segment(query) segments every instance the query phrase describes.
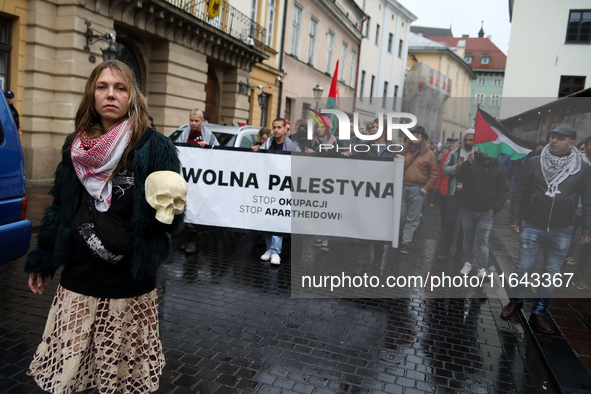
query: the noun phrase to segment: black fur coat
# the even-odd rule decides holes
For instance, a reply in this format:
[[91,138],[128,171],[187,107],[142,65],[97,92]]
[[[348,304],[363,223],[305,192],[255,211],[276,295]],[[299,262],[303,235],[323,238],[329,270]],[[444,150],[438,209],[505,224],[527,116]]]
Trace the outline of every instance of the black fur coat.
[[[154,274],[170,253],[172,246],[170,235],[182,230],[184,214],[175,216],[172,225],[165,225],[155,219],[156,211],[145,200],[145,182],[148,175],[156,171],[166,170],[180,173],[180,163],[176,149],[168,138],[149,127],[140,137],[134,148],[133,167],[135,182],[135,189],[133,197],[133,206],[132,223],[135,240],[134,254],[130,263],[133,278],[139,281]],[[67,136],[62,152],[62,160],[56,170],[54,185],[50,192],[54,197],[52,205],[46,207],[39,232],[37,237],[38,241],[35,249],[28,254],[24,271],[31,273],[40,273],[44,278],[53,277],[58,268],[68,262],[73,242],[71,226],[81,202],[82,185],[77,176],[73,166],[69,148],[74,134]]]

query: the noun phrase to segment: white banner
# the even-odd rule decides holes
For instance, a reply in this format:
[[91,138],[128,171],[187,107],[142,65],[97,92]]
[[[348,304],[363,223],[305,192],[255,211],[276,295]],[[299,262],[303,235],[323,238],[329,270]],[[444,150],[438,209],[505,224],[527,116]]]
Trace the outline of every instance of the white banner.
[[183,175],[189,186],[186,210],[186,223],[273,232],[343,237],[380,241],[391,241],[395,248],[398,243],[404,160],[380,161],[325,157],[313,155],[302,156],[216,149],[206,149],[178,146]]

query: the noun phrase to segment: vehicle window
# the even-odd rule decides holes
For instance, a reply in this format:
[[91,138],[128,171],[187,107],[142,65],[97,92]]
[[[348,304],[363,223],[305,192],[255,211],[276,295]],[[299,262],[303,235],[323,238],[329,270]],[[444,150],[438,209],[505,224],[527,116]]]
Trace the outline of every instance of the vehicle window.
[[233,146],[234,144],[235,139],[235,135],[224,133],[214,132],[214,134],[216,138],[221,146]]
[[253,134],[246,134],[242,136],[242,139],[240,145],[241,148],[251,148],[254,143],[253,136]]

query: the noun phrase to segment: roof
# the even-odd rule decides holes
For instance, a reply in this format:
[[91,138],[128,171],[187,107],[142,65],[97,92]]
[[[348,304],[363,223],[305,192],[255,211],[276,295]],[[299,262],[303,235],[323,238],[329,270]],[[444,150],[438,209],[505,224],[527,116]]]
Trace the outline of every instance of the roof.
[[430,27],[414,26],[410,26],[410,31],[416,34],[423,35],[421,36],[428,37],[440,36],[443,37],[453,37],[453,34],[451,28],[438,28]]
[[460,65],[466,69],[474,80],[476,76],[473,70],[463,59],[459,57],[455,51],[445,44],[439,43],[425,37],[423,37],[412,32],[409,32],[407,36],[408,44],[408,52],[411,56],[414,53],[431,53],[435,52],[446,53],[457,60]]
[[[474,70],[505,70],[507,57],[489,38],[469,37],[442,37],[434,36],[428,38],[439,43],[446,45],[451,48],[457,48],[459,41],[465,41],[466,48],[465,51],[465,55],[473,55],[473,59],[470,65]],[[481,64],[481,55],[490,55],[490,64]]]

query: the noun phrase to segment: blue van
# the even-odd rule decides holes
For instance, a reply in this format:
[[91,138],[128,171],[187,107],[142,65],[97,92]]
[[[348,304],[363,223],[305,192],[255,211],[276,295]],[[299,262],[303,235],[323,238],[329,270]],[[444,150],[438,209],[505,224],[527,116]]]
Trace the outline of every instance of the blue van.
[[25,196],[25,175],[23,154],[18,132],[8,104],[4,96],[0,90],[0,265],[7,263],[27,254],[30,245],[32,225],[30,220],[26,219],[27,200]]

